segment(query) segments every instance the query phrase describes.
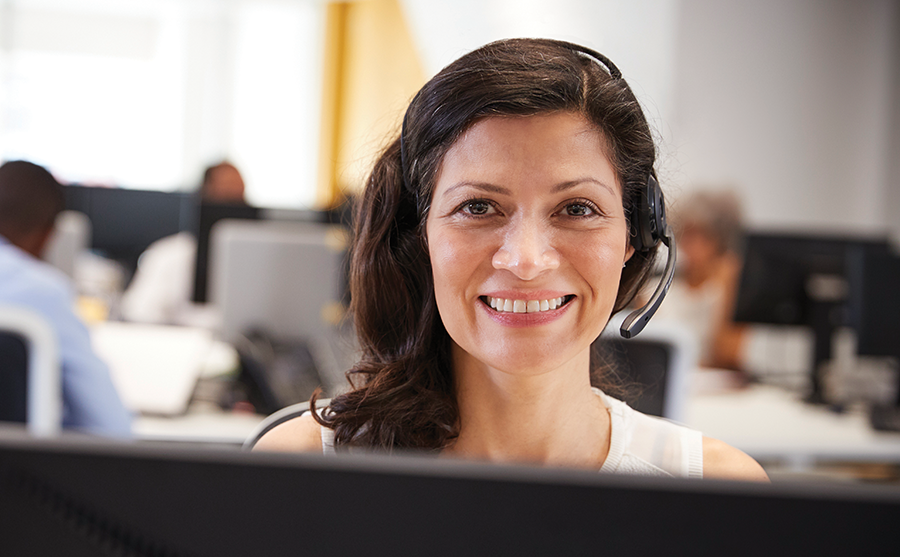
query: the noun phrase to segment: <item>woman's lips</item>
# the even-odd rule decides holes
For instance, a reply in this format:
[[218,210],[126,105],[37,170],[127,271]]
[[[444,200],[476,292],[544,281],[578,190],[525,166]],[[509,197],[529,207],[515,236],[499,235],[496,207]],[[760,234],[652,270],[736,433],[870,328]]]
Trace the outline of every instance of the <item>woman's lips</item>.
[[483,309],[492,320],[505,326],[516,327],[527,327],[543,325],[560,318],[569,309],[571,302],[576,298],[573,294],[548,298],[534,298],[530,299],[494,296],[483,296],[479,297]]

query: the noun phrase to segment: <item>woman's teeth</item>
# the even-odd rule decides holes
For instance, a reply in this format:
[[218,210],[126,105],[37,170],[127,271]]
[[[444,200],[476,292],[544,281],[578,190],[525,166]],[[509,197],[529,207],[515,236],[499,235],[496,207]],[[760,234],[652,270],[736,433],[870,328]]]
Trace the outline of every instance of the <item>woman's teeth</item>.
[[545,300],[518,300],[498,298],[493,298],[486,295],[486,299],[489,306],[499,312],[526,313],[533,313],[552,310],[556,309],[562,305],[567,297],[562,297]]

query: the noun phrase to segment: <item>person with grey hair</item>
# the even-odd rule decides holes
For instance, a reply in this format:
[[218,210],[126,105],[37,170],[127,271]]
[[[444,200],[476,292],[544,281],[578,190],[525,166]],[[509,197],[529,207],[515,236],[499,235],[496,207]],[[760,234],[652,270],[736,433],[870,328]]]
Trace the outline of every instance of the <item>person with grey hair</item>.
[[698,339],[701,366],[727,369],[740,369],[745,328],[733,322],[732,316],[741,267],[741,247],[743,235],[742,212],[739,197],[732,190],[698,190],[674,202],[670,219],[675,232],[679,255],[678,274],[657,317],[685,322]]

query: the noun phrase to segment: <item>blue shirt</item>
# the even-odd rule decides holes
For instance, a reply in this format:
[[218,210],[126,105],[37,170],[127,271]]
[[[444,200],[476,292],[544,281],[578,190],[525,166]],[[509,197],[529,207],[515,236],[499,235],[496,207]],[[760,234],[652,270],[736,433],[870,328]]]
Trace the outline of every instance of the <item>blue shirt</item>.
[[107,365],[93,352],[88,329],[74,313],[74,292],[68,277],[59,270],[16,247],[0,235],[0,304],[27,308],[40,314],[57,333],[62,367],[63,427],[77,429],[90,433],[113,436],[130,436],[131,415],[125,408],[112,382]]

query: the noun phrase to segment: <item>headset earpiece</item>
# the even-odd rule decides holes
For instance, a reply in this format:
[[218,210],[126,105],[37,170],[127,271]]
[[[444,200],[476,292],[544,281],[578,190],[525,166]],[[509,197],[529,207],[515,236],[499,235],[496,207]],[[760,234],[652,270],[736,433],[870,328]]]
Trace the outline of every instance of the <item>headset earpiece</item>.
[[631,245],[639,252],[648,251],[656,246],[666,233],[667,225],[664,199],[658,182],[652,173],[641,190],[637,205],[634,209],[630,223],[631,229]]

